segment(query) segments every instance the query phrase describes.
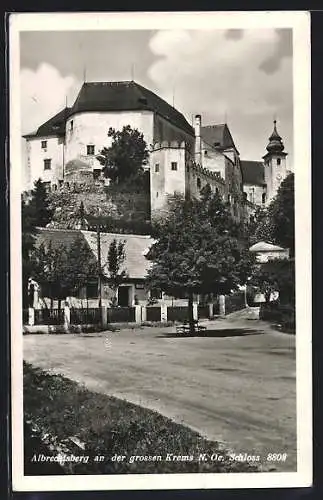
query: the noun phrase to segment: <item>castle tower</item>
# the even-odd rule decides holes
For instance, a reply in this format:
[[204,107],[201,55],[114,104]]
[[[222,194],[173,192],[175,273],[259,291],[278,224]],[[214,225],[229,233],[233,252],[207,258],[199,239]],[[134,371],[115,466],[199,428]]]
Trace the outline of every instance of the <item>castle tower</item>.
[[276,195],[279,187],[281,183],[287,175],[286,162],[286,158],[287,154],[284,150],[284,145],[282,139],[278,133],[276,125],[276,120],[274,120],[274,128],[269,140],[267,147],[267,153],[263,156],[265,168],[265,180],[267,187],[267,196],[266,203],[268,204]]
[[195,127],[194,125],[195,133],[195,162],[200,165],[202,166],[202,154],[201,147],[202,149],[201,138],[201,114],[200,116],[199,114],[195,116]]
[[150,181],[151,203],[151,214],[152,218],[159,217],[166,206],[168,197],[177,193],[185,197],[187,182],[187,171],[186,167],[188,154],[186,142],[170,141],[172,142],[164,141],[161,143],[156,143],[152,146],[150,154]]

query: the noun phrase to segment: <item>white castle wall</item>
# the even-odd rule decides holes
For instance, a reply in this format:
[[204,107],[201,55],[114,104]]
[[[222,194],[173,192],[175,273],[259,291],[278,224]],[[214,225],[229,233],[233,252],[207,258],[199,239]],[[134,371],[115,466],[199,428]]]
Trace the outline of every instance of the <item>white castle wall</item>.
[[[186,154],[185,143],[179,144],[177,141],[169,142],[164,141],[163,143],[156,143],[150,154],[150,174],[151,196],[151,211],[155,212],[164,207],[167,201],[167,196],[176,193],[185,194],[186,185],[185,184],[185,174]],[[177,166],[177,170],[172,170],[172,162],[176,162]],[[155,170],[158,164],[158,171]]]
[[[286,159],[286,155],[275,154],[271,154],[270,157],[265,159],[265,181],[267,185],[267,205],[275,197],[277,193],[281,183],[287,176]],[[280,164],[279,166],[277,160],[281,159],[280,160]]]
[[[149,146],[153,141],[153,113],[149,111],[118,111],[114,112],[87,112],[74,114],[67,120],[66,127],[66,141],[65,162],[78,158],[89,163],[91,168],[102,168],[95,157],[103,147],[109,147],[113,139],[107,135],[110,127],[120,131],[125,126],[129,125],[133,128],[136,128],[143,133],[145,141]],[[94,145],[95,149],[94,156],[87,155],[87,145]],[[71,122],[73,122],[73,130],[71,127]]]
[[[59,180],[63,180],[64,147],[62,138],[50,136],[52,137],[32,138],[27,139],[26,149],[27,151],[27,171],[28,185],[25,189],[32,189],[34,182],[40,178],[45,182],[50,182],[53,184],[58,184]],[[44,159],[51,159],[51,170],[44,170]],[[47,141],[47,148],[43,149],[41,146],[41,142],[45,140]]]

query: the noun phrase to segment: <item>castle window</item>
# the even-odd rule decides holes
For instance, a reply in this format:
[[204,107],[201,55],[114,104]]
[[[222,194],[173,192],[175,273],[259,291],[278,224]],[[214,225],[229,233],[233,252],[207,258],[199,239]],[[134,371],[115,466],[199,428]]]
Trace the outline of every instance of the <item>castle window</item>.
[[205,157],[206,156],[208,155],[208,151],[206,149],[204,152]]
[[95,153],[95,146],[93,145],[87,145],[87,155],[94,155]]
[[281,159],[279,158],[277,158],[277,165],[280,165],[281,163]]
[[156,192],[156,198],[158,198],[159,194],[160,193]]
[[51,161],[53,160],[49,159],[44,159],[44,170],[50,170],[51,168]]
[[41,147],[42,149],[46,149],[47,147],[47,140],[43,140],[45,141],[41,141]]
[[216,194],[219,194],[219,189],[217,186],[215,189]]
[[199,188],[200,190],[201,186],[201,180],[198,176],[197,181],[197,188]]
[[155,172],[158,173],[159,173],[159,166],[160,168],[159,163],[156,163],[155,166]]
[[177,171],[177,162],[171,162],[171,170],[173,171]]
[[73,128],[74,124],[73,120],[71,120],[70,125],[70,132],[73,132]]
[[265,204],[266,202],[266,193],[263,193],[262,196],[262,203]]

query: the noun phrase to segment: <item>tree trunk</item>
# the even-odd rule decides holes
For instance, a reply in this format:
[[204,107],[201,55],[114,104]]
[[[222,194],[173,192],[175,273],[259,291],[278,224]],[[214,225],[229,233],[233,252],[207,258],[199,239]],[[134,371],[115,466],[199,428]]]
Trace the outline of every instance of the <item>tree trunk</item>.
[[189,291],[188,298],[188,313],[189,321],[190,333],[193,334],[195,333],[194,323],[193,306],[193,295],[192,291]]

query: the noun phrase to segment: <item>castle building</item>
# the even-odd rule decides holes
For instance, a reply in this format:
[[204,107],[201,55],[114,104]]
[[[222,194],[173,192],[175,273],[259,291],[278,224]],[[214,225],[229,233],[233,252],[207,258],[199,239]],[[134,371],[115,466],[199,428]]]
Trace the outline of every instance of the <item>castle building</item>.
[[39,127],[35,132],[26,135],[28,191],[39,177],[52,189],[56,190],[62,185],[87,182],[92,179],[102,178],[102,167],[96,157],[103,147],[110,147],[111,140],[107,133],[110,127],[119,130],[128,125],[139,130],[150,149],[149,165],[150,173],[151,209],[152,216],[159,213],[166,203],[168,196],[177,193],[187,196],[198,196],[201,189],[207,184],[229,204],[235,217],[241,218],[246,210],[250,212],[257,205],[267,205],[276,194],[280,183],[287,176],[286,157],[282,140],[277,131],[276,121],[262,162],[241,160],[227,123],[203,126],[201,115],[196,115],[194,127],[190,125],[182,114],[154,93],[133,81],[121,82],[92,82],[84,83],[72,107],[67,107]]

